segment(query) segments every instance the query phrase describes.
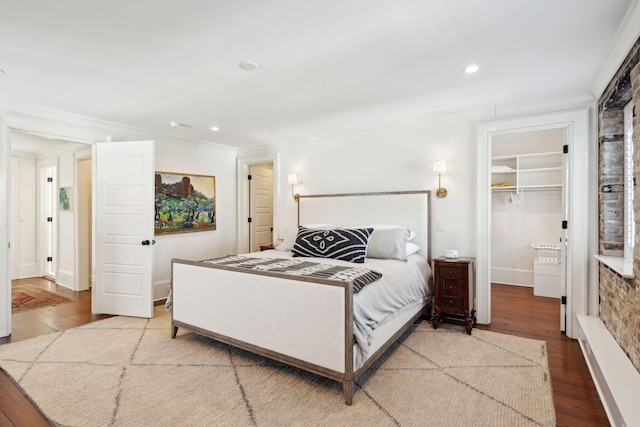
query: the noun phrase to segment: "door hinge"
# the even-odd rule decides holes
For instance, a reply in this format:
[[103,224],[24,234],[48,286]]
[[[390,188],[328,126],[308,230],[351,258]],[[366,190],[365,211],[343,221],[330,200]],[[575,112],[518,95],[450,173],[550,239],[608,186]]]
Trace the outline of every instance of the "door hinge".
[[562,296],[561,299],[561,303],[562,305],[566,305],[567,301],[567,297],[566,296]]
[[250,173],[248,176],[248,180],[252,180],[252,176]]
[[47,262],[52,262],[53,260],[54,259],[50,256],[48,257],[47,258]]
[[51,217],[47,217],[47,222],[52,222],[53,220],[53,218]]
[[252,222],[252,218],[250,216],[248,219],[248,223],[251,223]]
[[562,229],[568,229],[568,222],[567,220],[563,220],[562,223]]
[[563,147],[563,153],[565,154],[569,153],[569,147],[566,143]]
[[51,183],[53,182],[53,178],[51,177],[47,177],[47,182]]

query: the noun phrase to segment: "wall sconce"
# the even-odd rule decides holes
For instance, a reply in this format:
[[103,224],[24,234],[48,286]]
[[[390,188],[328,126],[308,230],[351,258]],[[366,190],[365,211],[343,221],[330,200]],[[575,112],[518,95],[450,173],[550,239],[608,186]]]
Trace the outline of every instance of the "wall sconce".
[[441,175],[446,174],[446,164],[445,160],[437,160],[434,162],[433,173],[438,175],[438,188],[436,192],[436,197],[443,198],[447,196],[447,190],[441,187]]
[[290,173],[292,174],[288,174],[288,182],[291,186],[292,197],[296,200],[298,200],[299,196],[299,194],[294,194],[294,186],[302,183],[302,178],[300,174],[294,173]]

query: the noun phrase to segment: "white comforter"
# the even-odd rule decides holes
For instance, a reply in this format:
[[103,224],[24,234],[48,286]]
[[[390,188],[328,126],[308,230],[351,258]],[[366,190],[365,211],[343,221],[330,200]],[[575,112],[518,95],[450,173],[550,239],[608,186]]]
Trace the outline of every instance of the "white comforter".
[[[363,264],[355,264],[345,261],[323,258],[309,258],[310,261],[319,262],[335,265],[353,266],[362,267],[382,273],[382,278],[366,286],[353,297],[354,335],[360,351],[356,358],[365,360],[368,356],[371,335],[377,326],[384,323],[386,319],[403,307],[430,298],[432,294],[431,271],[428,261],[422,256],[417,253],[408,257],[408,262],[393,260],[369,259]],[[270,250],[243,255],[252,257],[271,258],[292,258],[292,253],[288,251]]]

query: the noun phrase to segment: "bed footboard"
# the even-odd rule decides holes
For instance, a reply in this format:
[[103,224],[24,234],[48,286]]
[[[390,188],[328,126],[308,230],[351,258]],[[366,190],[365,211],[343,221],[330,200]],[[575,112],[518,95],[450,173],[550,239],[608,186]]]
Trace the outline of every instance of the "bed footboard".
[[346,403],[351,404],[354,383],[353,368],[352,296],[351,285],[340,281],[294,277],[277,273],[248,271],[228,267],[181,260],[172,260],[172,339],[180,326],[217,340],[288,364],[342,382]]

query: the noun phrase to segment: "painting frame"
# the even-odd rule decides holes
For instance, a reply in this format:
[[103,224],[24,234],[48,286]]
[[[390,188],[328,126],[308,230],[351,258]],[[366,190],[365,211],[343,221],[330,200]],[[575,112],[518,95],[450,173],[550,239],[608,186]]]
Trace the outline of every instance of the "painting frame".
[[201,175],[197,174],[155,171],[155,195],[154,202],[155,208],[154,235],[161,235],[213,231],[217,229],[216,188],[216,177],[211,175]]

